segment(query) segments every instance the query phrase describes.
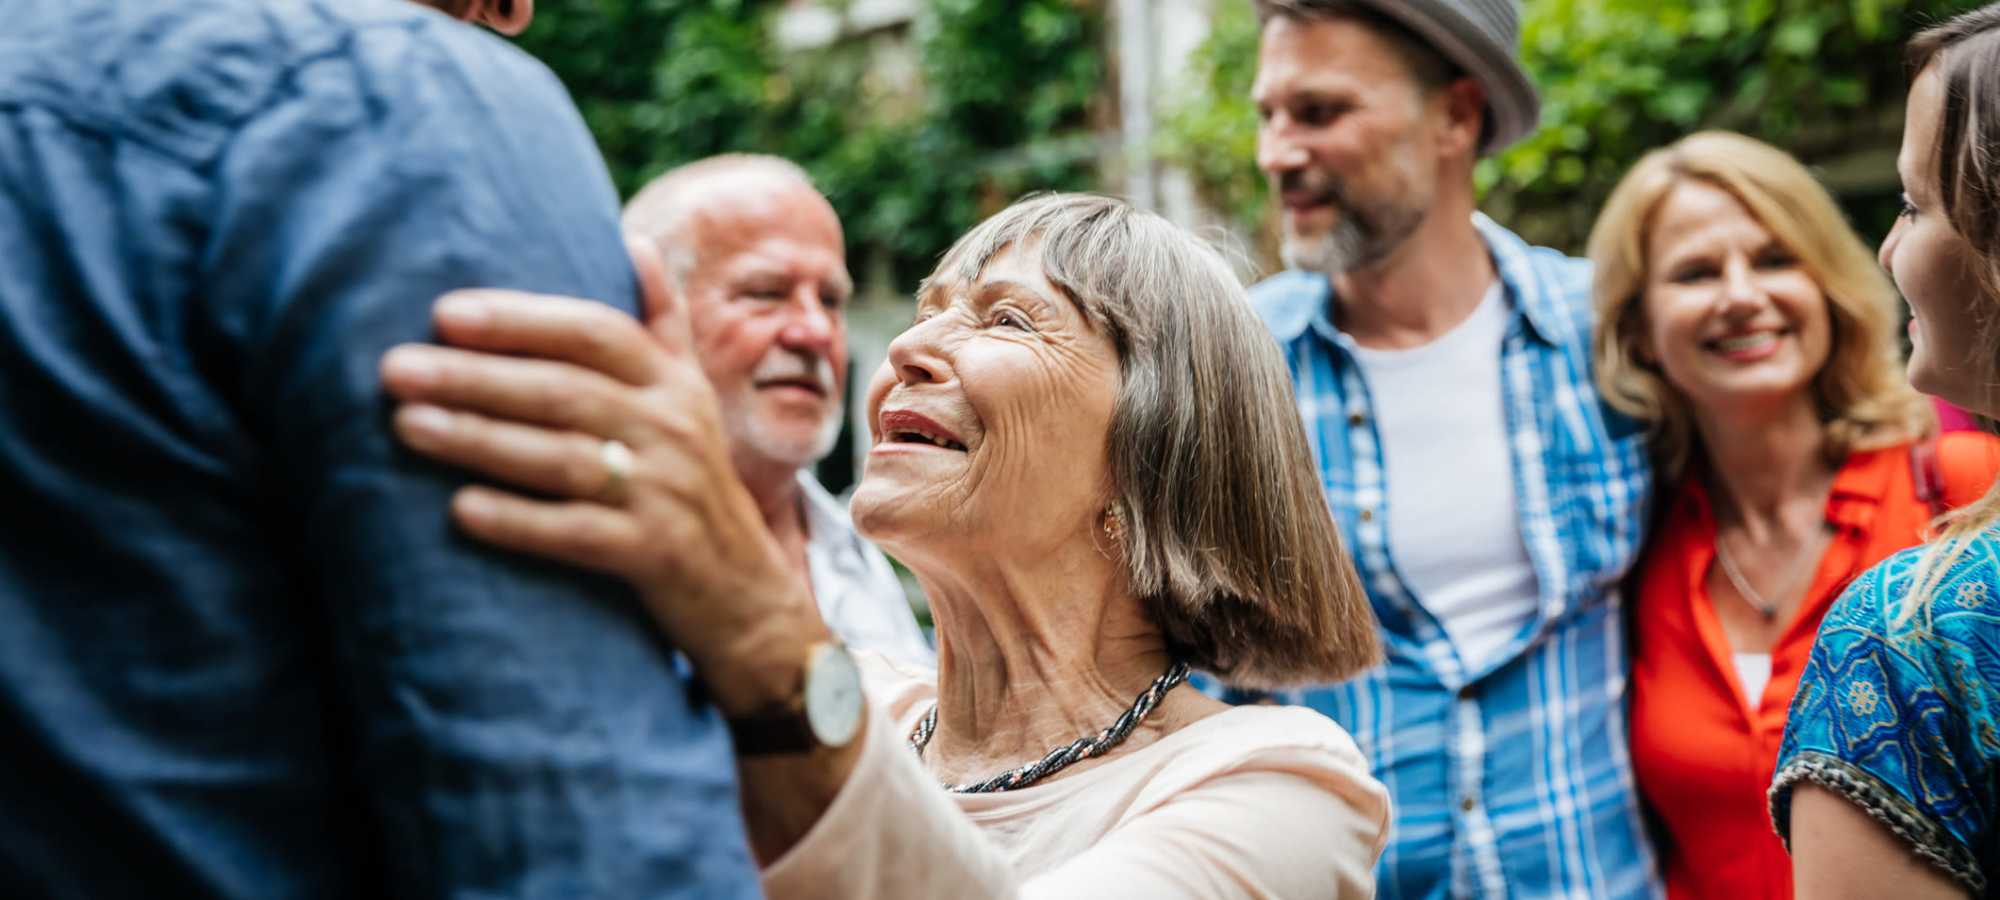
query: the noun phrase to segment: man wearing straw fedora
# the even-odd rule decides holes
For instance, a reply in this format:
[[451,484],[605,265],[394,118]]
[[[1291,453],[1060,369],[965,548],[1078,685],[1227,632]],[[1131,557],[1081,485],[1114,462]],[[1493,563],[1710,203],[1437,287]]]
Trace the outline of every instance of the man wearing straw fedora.
[[1649,897],[1660,891],[1629,764],[1624,711],[1626,672],[1618,582],[1638,550],[1651,476],[1638,430],[1602,407],[1591,383],[1588,264],[1527,243],[1475,210],[1474,163],[1535,129],[1539,100],[1516,55],[1519,10],[1507,0],[1256,0],[1262,31],[1254,97],[1260,116],[1258,159],[1281,205],[1284,272],[1255,287],[1252,297],[1285,350],[1329,501],[1368,588],[1388,653],[1384,664],[1348,682],[1309,689],[1280,698],[1319,709],[1350,729],[1395,800],[1395,833],[1377,876],[1383,897]]

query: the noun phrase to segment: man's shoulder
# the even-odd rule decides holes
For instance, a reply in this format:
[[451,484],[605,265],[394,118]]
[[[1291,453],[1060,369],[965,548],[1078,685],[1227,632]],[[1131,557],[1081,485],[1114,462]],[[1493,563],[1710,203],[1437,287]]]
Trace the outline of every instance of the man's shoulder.
[[1482,214],[1475,214],[1474,223],[1488,246],[1500,278],[1509,285],[1515,302],[1521,305],[1532,324],[1554,343],[1588,349],[1594,317],[1591,295],[1593,267],[1588,259],[1571,256],[1564,251],[1534,244]]
[[1590,261],[1586,258],[1573,256],[1559,249],[1532,243],[1526,238],[1482,213],[1474,213],[1474,224],[1500,264],[1504,266],[1512,262],[1528,266],[1538,271],[1561,279],[1566,283],[1580,280],[1587,286],[1592,269]]
[[[1989,627],[1991,612],[2000,602],[2000,528],[1986,528],[1957,538],[1952,552],[1944,553],[1934,543],[1905,548],[1872,565],[1846,587],[1822,623],[1822,633],[1846,630],[1866,632],[1886,641],[1928,640],[1943,634],[1956,638],[1978,638],[1975,634],[1950,634],[1969,625],[1974,632]],[[1932,615],[1920,617],[1904,613],[1911,606],[1927,606]],[[1943,572],[1933,576],[1933,566],[1946,562]],[[1920,599],[1916,595],[1920,589],[1926,592]]]
[[202,165],[224,150],[236,129],[265,110],[288,102],[319,103],[334,97],[351,100],[354,107],[380,114],[427,101],[425,83],[439,77],[504,80],[554,79],[536,60],[497,37],[407,0],[182,0],[162,4],[99,0],[28,0],[20,18],[0,35],[0,103],[44,107],[77,126],[140,141],[191,164]]
[[1326,276],[1320,273],[1289,269],[1271,276],[1250,287],[1248,293],[1252,306],[1266,326],[1279,341],[1288,341],[1300,335],[1310,323],[1312,317],[1326,302],[1330,289]]

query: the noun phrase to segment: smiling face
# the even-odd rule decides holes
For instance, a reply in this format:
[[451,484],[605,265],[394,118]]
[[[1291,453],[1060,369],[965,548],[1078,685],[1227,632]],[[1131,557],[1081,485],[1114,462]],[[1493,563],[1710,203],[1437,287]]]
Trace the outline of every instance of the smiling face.
[[920,296],[916,322],[890,345],[888,357],[868,391],[872,448],[851,508],[860,531],[912,565],[971,549],[995,553],[1038,553],[1075,538],[1079,529],[1093,529],[1108,500],[1107,438],[1118,393],[1119,363],[1113,344],[1042,272],[1034,249],[1016,246],[996,254],[970,283],[943,279]]
[[1366,24],[1346,18],[1299,18],[1272,16],[1262,30],[1256,80],[1251,93],[1260,117],[1257,160],[1282,208],[1282,254],[1289,267],[1336,274],[1363,268],[1388,256],[1419,228],[1437,193],[1438,126],[1447,120],[1443,92],[1428,90],[1392,41]]
[[1674,186],[1655,209],[1645,247],[1647,272],[1642,303],[1644,322],[1643,356],[1659,367],[1667,381],[1698,408],[1809,400],[1812,383],[1829,359],[1832,340],[1829,305],[1823,289],[1792,252],[1777,241],[1734,195],[1706,181],[1684,180]]
[[1976,306],[1984,295],[1974,268],[1972,248],[1953,227],[1942,209],[1936,160],[1943,85],[1935,63],[1914,82],[1908,100],[1904,136],[1897,166],[1905,192],[1905,208],[1880,249],[1880,262],[1888,269],[1913,312],[1911,327],[1912,352],[1908,361],[1908,376],[1914,388],[1989,416],[2000,412],[1987,389]]
[[705,205],[679,234],[694,244],[691,267],[679,281],[688,302],[690,327],[701,364],[717,392],[737,466],[747,477],[769,469],[785,475],[824,456],[838,435],[844,407],[847,360],[844,314],[851,287],[839,223],[828,203],[805,184],[752,171],[720,177],[706,189],[725,200]]

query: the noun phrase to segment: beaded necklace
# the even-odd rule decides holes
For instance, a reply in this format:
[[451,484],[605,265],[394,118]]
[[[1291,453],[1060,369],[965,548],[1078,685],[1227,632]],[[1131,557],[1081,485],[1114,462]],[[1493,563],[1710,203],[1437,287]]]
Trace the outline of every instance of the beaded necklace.
[[[1189,669],[1186,663],[1176,661],[1136,698],[1132,706],[1109,727],[1095,735],[1086,735],[1067,745],[1053,749],[1040,760],[975,783],[945,785],[946,789],[958,793],[980,793],[1012,790],[1030,785],[1080,760],[1098,757],[1124,741],[1139,722],[1152,712],[1168,692],[1188,679]],[[937,709],[934,704],[912,731],[907,742],[920,759],[935,729]]]

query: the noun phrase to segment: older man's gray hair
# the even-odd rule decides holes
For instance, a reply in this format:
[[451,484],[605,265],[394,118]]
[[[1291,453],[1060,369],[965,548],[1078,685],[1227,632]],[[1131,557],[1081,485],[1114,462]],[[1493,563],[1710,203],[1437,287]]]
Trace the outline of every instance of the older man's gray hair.
[[648,183],[626,204],[621,221],[625,229],[653,240],[659,247],[668,272],[678,285],[685,285],[687,276],[699,266],[695,241],[687,239],[686,229],[693,216],[701,207],[702,192],[723,179],[747,176],[762,176],[795,181],[809,189],[814,189],[808,172],[790,160],[770,155],[733,153],[709,157],[673,168]]

